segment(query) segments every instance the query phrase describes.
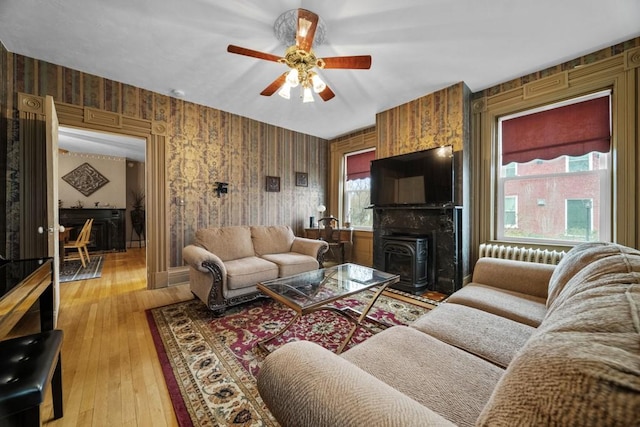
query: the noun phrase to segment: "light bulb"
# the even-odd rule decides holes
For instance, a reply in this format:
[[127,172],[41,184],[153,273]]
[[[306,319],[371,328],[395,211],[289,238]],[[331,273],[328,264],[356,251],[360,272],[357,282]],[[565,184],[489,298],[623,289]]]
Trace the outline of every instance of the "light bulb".
[[319,93],[325,90],[326,89],[326,85],[319,75],[314,73],[312,77],[313,90],[317,93]]
[[303,103],[305,103],[314,102],[314,100],[311,89],[310,87],[305,87],[303,91]]
[[291,87],[289,83],[287,82],[285,82],[279,91],[278,94],[279,95],[285,99],[290,99],[290,91]]
[[286,78],[286,82],[291,86],[289,87],[297,87],[299,83],[298,71],[296,68],[292,68],[287,74]]

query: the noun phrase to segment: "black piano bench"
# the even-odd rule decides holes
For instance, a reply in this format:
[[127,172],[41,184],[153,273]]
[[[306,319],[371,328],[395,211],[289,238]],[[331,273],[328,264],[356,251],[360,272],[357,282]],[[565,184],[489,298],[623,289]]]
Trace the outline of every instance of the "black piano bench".
[[0,426],[42,426],[40,405],[44,402],[47,384],[51,382],[54,414],[54,419],[62,418],[63,414],[62,376],[60,352],[63,340],[63,330],[52,330],[31,335],[0,341]]

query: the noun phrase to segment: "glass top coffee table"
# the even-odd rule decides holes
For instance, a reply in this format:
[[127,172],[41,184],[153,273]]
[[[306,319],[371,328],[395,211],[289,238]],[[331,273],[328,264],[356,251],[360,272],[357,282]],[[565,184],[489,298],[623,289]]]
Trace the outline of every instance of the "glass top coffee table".
[[[297,314],[277,334],[256,343],[260,349],[268,353],[266,346],[268,342],[278,337],[291,327],[300,317],[316,311],[325,310],[337,313],[349,320],[352,324],[350,332],[337,350],[338,354],[342,352],[351,339],[359,325],[367,329],[362,323],[379,296],[387,286],[399,281],[399,275],[382,272],[369,267],[348,263],[333,267],[310,271],[296,275],[257,283],[257,288],[265,294],[294,310]],[[377,288],[373,298],[361,313],[356,312],[350,309],[341,309],[328,305],[335,301],[370,289]]]

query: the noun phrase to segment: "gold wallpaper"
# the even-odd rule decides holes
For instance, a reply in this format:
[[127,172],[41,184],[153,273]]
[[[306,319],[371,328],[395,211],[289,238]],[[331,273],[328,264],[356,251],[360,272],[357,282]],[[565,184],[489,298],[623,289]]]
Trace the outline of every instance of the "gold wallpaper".
[[[0,74],[2,82],[2,116],[7,117],[6,138],[9,146],[17,145],[18,132],[15,105],[17,93],[22,92],[39,96],[52,95],[55,101],[119,113],[133,118],[167,123],[167,162],[170,238],[169,267],[183,266],[181,253],[184,245],[192,242],[196,229],[209,226],[282,224],[291,226],[297,235],[303,235],[304,225],[319,203],[324,203],[328,149],[328,141],[263,123],[219,110],[198,105],[146,90],[49,63],[10,53],[0,45]],[[280,176],[281,192],[265,192],[265,176]],[[218,198],[213,190],[215,181],[229,182],[229,191]],[[295,187],[295,171],[308,173],[308,187]],[[20,213],[16,211],[17,201],[12,199],[7,209],[15,219]],[[19,231],[9,217],[8,222],[14,238]],[[7,183],[12,189],[17,183]]]
[[455,151],[461,151],[465,142],[465,136],[468,119],[467,115],[469,94],[468,88],[461,82],[454,85],[377,114],[376,122],[378,141],[376,158],[383,158],[418,151],[443,145],[452,145]]

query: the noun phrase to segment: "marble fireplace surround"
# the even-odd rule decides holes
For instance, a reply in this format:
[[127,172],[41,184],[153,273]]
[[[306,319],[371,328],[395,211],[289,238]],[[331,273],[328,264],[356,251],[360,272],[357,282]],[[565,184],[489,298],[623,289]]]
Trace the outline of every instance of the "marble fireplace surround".
[[429,268],[436,269],[428,274],[429,278],[428,290],[451,294],[462,287],[462,207],[456,206],[439,207],[419,206],[395,206],[393,207],[374,207],[373,224],[373,265],[375,269],[384,270],[385,258],[383,247],[383,237],[393,235],[428,236],[428,250],[434,256]]

